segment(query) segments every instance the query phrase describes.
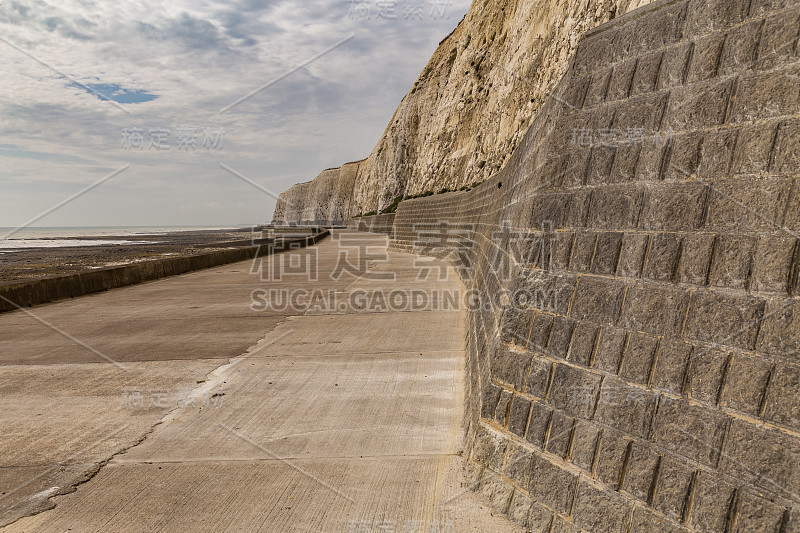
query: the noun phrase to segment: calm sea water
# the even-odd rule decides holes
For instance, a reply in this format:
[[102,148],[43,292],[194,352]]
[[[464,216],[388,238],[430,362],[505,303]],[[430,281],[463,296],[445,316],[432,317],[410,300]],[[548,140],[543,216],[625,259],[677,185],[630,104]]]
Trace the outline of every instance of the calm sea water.
[[120,237],[138,235],[156,235],[182,231],[229,229],[225,227],[163,226],[158,227],[136,226],[125,226],[123,227],[32,227],[20,229],[0,227],[0,250],[12,251],[16,249],[47,248],[73,246],[94,246],[106,244],[127,244],[142,243],[142,241],[133,241],[122,239],[105,239],[88,241],[75,239],[75,237],[100,237],[109,236]]

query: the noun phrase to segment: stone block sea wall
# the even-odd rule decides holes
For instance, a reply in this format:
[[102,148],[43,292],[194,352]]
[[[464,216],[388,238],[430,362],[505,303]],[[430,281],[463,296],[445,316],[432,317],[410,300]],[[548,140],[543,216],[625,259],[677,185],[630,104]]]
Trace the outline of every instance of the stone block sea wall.
[[800,158],[800,4],[787,0],[662,0],[627,14],[584,35],[572,64],[504,168],[474,190],[403,201],[391,220],[357,219],[352,227],[388,232],[393,248],[450,259],[469,288],[476,289],[486,302],[468,312],[467,453],[471,483],[498,509],[534,532],[800,532]]

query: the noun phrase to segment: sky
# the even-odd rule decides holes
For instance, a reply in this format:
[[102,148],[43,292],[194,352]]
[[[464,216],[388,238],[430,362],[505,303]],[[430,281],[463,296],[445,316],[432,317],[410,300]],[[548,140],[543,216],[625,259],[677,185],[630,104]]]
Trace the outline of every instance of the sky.
[[271,220],[276,195],[296,183],[307,181],[324,169],[366,157],[440,41],[455,28],[469,7],[469,0],[173,0],[101,1],[87,0],[0,0],[0,192],[0,227],[39,226],[215,226],[257,224]]

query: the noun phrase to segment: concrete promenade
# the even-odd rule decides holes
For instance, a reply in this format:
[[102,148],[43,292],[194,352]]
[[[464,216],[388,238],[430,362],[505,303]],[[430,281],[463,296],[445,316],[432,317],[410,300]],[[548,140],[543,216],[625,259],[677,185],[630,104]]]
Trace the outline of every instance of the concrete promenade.
[[[414,255],[386,252],[386,238],[362,233],[360,245],[343,247],[345,236],[339,233],[312,248],[264,258],[259,273],[247,262],[0,315],[0,524],[3,532],[62,531],[258,531],[405,532],[520,531],[504,517],[493,516],[463,476],[461,429],[464,377],[464,310],[431,310],[402,305],[401,295],[464,290],[453,271],[440,264],[421,282]],[[315,307],[277,305],[269,289],[335,297],[335,307],[319,301]],[[278,265],[294,265],[297,274],[266,280]],[[392,309],[381,305],[377,294],[399,294]],[[449,276],[440,281],[439,268]]]

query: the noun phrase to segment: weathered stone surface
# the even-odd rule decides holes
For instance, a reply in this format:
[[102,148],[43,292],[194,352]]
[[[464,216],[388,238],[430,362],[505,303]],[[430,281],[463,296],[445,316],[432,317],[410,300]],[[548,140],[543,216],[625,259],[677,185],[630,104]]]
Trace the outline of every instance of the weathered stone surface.
[[598,369],[608,373],[615,374],[618,372],[622,355],[627,339],[627,335],[624,329],[610,327],[603,327],[598,340],[595,362],[595,367]]
[[530,494],[537,500],[545,504],[560,513],[567,514],[571,506],[575,491],[575,486],[578,478],[573,474],[565,470],[538,454],[533,454],[532,459],[532,473],[529,489]]
[[753,348],[759,329],[759,324],[764,314],[764,300],[742,296],[735,297],[703,291],[697,291],[691,298],[685,328],[685,334],[687,338],[694,339],[705,342],[710,341],[741,348]]
[[619,494],[599,488],[582,478],[576,498],[575,507],[573,514],[575,521],[583,528],[589,531],[606,531],[610,533],[626,533],[627,519],[633,504]]
[[680,394],[683,392],[684,384],[690,357],[692,350],[692,345],[678,339],[662,339],[659,345],[659,349],[653,375],[652,386],[665,390],[673,394]]
[[611,324],[615,323],[619,315],[625,291],[625,285],[617,281],[586,277],[579,278],[574,300],[572,305],[571,316],[580,320],[590,319],[602,324]]
[[673,451],[700,463],[712,467],[716,465],[728,421],[724,415],[693,406],[689,406],[688,402],[664,398],[659,407],[653,428],[653,441],[667,449]]
[[551,390],[548,399],[552,405],[570,415],[586,419],[590,418],[594,410],[595,404],[600,387],[600,376],[587,371],[563,364],[556,364],[553,377]]

